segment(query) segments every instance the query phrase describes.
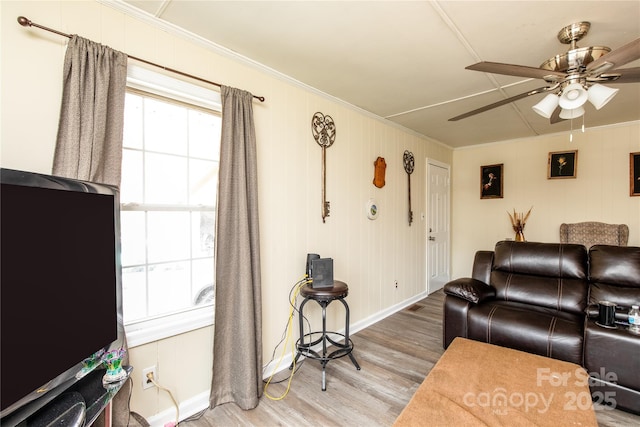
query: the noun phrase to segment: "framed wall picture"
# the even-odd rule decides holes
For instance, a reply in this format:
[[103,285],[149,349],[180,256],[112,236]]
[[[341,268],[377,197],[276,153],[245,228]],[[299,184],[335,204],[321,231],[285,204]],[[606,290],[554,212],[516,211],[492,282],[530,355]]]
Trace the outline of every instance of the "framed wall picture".
[[640,196],[640,152],[630,153],[630,196]]
[[480,191],[481,199],[499,198],[503,198],[503,164],[495,164],[493,165],[481,166],[480,187]]
[[548,179],[576,178],[577,170],[578,150],[571,150],[573,151],[550,152],[548,158],[548,173],[547,175]]

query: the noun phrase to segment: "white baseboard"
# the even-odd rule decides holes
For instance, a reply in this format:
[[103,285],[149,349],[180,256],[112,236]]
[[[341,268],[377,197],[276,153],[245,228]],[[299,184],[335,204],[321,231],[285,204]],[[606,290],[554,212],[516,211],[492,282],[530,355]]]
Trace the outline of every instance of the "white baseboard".
[[[350,326],[350,334],[354,334],[403,309],[423,299],[427,296],[427,292],[425,291],[409,299],[390,307],[351,325]],[[209,407],[209,398],[210,392],[207,390],[180,403],[179,407],[180,411],[180,421],[181,421]],[[280,359],[272,362],[266,365],[263,371],[264,372],[263,379],[267,378],[289,368],[293,360],[293,356],[289,354]],[[175,420],[175,408],[170,408],[151,417],[147,420],[152,427],[164,427],[166,423],[171,422]],[[342,334],[345,330],[335,331]]]
[[[209,407],[209,399],[210,391],[208,390],[196,395],[184,401],[179,404],[179,410],[180,422],[191,416]],[[147,419],[151,427],[164,427],[166,423],[173,422],[175,421],[176,413],[175,408],[172,407],[157,414]]]

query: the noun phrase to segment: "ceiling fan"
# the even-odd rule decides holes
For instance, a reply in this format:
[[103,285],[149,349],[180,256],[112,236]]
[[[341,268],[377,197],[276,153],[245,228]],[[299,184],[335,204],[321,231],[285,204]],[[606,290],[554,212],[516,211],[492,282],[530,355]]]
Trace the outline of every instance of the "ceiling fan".
[[619,67],[640,58],[640,38],[633,41],[613,51],[605,46],[578,47],[576,43],[586,35],[590,27],[590,22],[578,22],[562,28],[557,36],[561,43],[570,45],[570,49],[565,53],[556,55],[546,61],[538,68],[526,66],[492,62],[480,62],[466,67],[466,69],[504,75],[543,79],[547,85],[485,106],[449,119],[449,121],[457,121],[533,95],[548,93],[544,99],[532,107],[535,112],[550,120],[552,124],[562,120],[580,117],[584,114],[583,105],[589,100],[597,110],[601,108],[614,97],[618,90],[601,85],[606,82],[625,83],[640,82],[640,67],[621,69]]

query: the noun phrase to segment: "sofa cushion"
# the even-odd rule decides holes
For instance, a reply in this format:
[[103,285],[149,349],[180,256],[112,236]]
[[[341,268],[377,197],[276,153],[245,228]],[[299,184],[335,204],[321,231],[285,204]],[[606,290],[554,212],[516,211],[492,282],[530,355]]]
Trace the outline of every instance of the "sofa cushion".
[[589,288],[587,279],[588,267],[586,248],[582,245],[503,241],[496,244],[490,283],[496,290],[496,299],[529,304],[582,315],[587,305]]
[[490,283],[490,276],[492,268],[494,252],[492,251],[477,251],[474,257],[473,268],[471,277],[482,282],[486,283]]
[[614,284],[618,286],[633,287],[640,288],[640,247],[625,247],[617,246],[597,245],[592,247],[589,252],[590,262],[589,276],[592,282]]
[[479,305],[470,307],[468,314],[467,330],[468,338],[493,344],[499,345],[574,363],[582,364],[583,346],[583,316],[520,303],[492,300]]
[[599,245],[591,247],[590,253],[590,276],[591,282],[590,303],[596,305],[598,301],[605,300],[614,302],[626,311],[631,305],[640,303],[640,247],[627,247]]
[[588,275],[587,250],[583,245],[571,244],[562,244],[527,242],[501,241],[496,244],[493,265],[494,270],[537,276],[570,278],[586,280]]

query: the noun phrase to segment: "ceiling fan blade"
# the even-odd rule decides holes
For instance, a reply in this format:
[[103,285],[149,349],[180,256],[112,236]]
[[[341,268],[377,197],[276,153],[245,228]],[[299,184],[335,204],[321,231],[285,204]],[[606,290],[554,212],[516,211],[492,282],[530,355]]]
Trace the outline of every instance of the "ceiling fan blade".
[[607,67],[607,71],[614,69],[640,58],[640,38],[639,38],[609,53],[602,56],[596,60],[586,65],[587,72],[595,70],[607,64],[613,64]]
[[448,121],[457,121],[492,109],[524,98],[533,95],[545,92],[553,88],[549,87],[542,87],[523,93],[519,94],[491,104],[485,105],[485,106],[471,111],[455,117],[449,119]]
[[608,79],[610,83],[635,83],[640,82],[640,67],[633,67],[635,68],[619,69],[615,70],[615,72],[602,74],[598,77],[606,79],[610,76],[619,76],[616,78],[612,78]]
[[470,70],[514,76],[533,78],[538,78],[553,81],[560,79],[565,78],[565,74],[560,72],[538,68],[526,66],[483,61],[466,67],[465,68]]

